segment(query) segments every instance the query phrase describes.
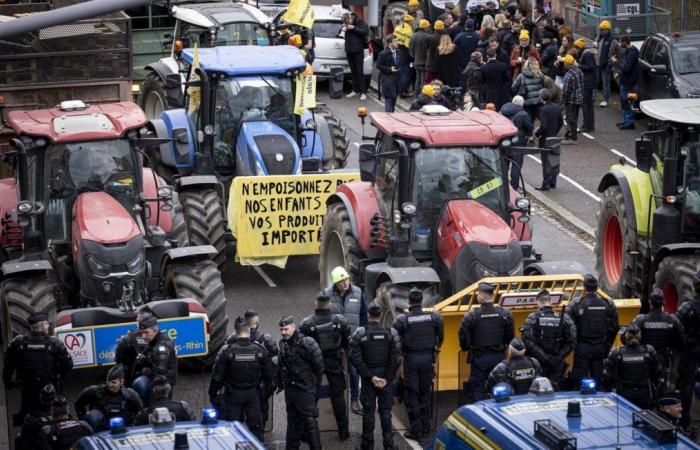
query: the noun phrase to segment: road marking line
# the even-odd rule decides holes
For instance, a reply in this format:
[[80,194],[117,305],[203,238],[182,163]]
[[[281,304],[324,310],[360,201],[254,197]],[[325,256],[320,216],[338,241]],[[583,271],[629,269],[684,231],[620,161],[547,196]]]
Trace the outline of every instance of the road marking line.
[[582,132],[581,134],[591,140],[595,140],[595,137],[589,134],[590,133]]
[[609,149],[611,152],[621,157],[622,157],[630,163],[635,165],[636,167],[636,161],[628,157],[624,154],[615,149]]
[[[558,176],[559,176],[568,182],[588,196],[598,202],[600,201],[600,197],[597,196],[590,191],[585,188],[577,182],[560,172]],[[533,155],[526,155],[531,159],[535,161],[540,165],[542,164],[541,160]]]
[[267,283],[269,287],[274,288],[278,286],[274,283],[274,282],[263,270],[260,266],[253,266],[255,271],[259,274],[262,279]]
[[357,146],[359,149],[360,144],[357,142],[353,142],[353,145]]

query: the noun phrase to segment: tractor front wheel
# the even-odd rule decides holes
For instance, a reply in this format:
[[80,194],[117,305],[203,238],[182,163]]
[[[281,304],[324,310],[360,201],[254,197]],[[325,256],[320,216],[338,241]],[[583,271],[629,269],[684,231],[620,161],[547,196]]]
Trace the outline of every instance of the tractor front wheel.
[[358,241],[353,234],[348,210],[341,202],[329,205],[321,232],[319,265],[320,279],[320,285],[322,289],[330,286],[332,282],[331,273],[335,267],[340,266],[344,267],[350,275],[353,283],[362,285],[362,275],[360,269],[360,261],[364,256]]
[[167,91],[164,80],[157,73],[151,72],[146,75],[143,83],[142,90],[138,100],[139,105],[143,110],[148,120],[158,119],[163,111],[170,109],[167,98]]
[[210,366],[213,362],[217,352],[224,343],[227,336],[228,317],[226,311],[226,301],[221,274],[214,262],[210,260],[201,260],[199,261],[177,262],[169,264],[166,276],[166,283],[168,294],[175,298],[190,298],[198,301],[206,311],[210,326],[210,334],[209,347],[207,356],[184,358],[180,360],[180,367],[199,370]]
[[224,266],[226,258],[226,245],[225,232],[226,228],[223,208],[217,191],[213,189],[203,189],[199,190],[188,190],[180,193],[180,200],[182,204],[189,242],[191,246],[204,245],[213,245],[217,251],[214,260],[222,271]]
[[349,155],[347,131],[338,118],[334,116],[332,112],[326,106],[318,105],[314,113],[322,116],[325,120],[328,126],[333,143],[331,158],[324,162],[324,169],[328,170],[341,169],[347,165],[347,160]]
[[0,298],[2,298],[2,331],[4,348],[8,346],[11,340],[18,335],[26,335],[30,334],[29,316],[35,313],[44,313],[48,315],[50,323],[54,321],[57,309],[56,284],[45,274],[35,274],[21,277],[17,276],[7,278],[0,283]]
[[682,302],[693,297],[692,280],[693,274],[698,270],[700,263],[700,257],[696,256],[682,255],[676,256],[669,256],[663,259],[659,265],[655,277],[655,285],[664,291],[664,303],[663,308],[666,313],[675,313]]

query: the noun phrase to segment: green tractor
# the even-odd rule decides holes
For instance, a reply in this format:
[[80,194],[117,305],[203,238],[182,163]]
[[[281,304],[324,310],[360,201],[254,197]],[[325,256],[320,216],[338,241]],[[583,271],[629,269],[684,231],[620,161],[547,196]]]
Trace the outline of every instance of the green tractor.
[[596,268],[602,285],[614,298],[641,297],[643,311],[648,309],[647,296],[654,284],[664,291],[664,309],[668,312],[675,312],[682,301],[692,296],[692,276],[700,267],[700,99],[666,99],[641,102],[641,110],[650,119],[651,127],[635,142],[636,166],[628,165],[622,158],[601,180],[598,191],[602,193],[597,220]]

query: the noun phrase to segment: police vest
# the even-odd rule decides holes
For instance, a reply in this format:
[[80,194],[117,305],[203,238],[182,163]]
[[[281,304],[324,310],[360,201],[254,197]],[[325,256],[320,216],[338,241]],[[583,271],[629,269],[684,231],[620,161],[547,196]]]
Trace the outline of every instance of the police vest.
[[475,325],[472,332],[473,349],[477,349],[486,347],[497,348],[503,351],[504,347],[503,341],[506,325],[500,312],[495,308],[490,308],[485,311],[483,307],[479,307],[475,313]]
[[325,354],[336,352],[341,348],[342,342],[342,336],[339,330],[341,325],[336,316],[332,315],[330,321],[321,323],[314,323],[310,329],[311,333],[315,336],[321,350]]
[[89,434],[88,429],[83,422],[72,420],[62,420],[51,424],[51,431],[49,439],[52,449],[70,449],[77,440],[84,436],[88,436]]
[[435,350],[437,339],[437,334],[435,321],[432,314],[428,312],[410,312],[404,316],[406,326],[406,330],[404,331],[402,343],[405,351],[416,351]]
[[515,395],[520,395],[527,394],[533,381],[536,376],[536,370],[531,358],[522,356],[524,357],[515,357],[506,363],[506,376],[513,388]]
[[250,345],[242,345],[237,342],[230,346],[227,353],[228,367],[228,375],[226,381],[231,388],[244,389],[255,387],[260,384],[261,376],[261,361],[263,357],[263,349],[256,344],[251,342]]
[[534,334],[538,344],[544,351],[550,354],[556,353],[559,349],[559,343],[562,332],[562,325],[563,319],[560,313],[549,310],[547,310],[540,313],[535,324],[536,329]]
[[291,338],[286,341],[281,341],[279,349],[280,351],[280,364],[283,368],[287,381],[295,385],[308,388],[315,387],[315,375],[312,370],[310,359],[313,357],[304,340],[305,338],[297,333],[295,338]]
[[[55,355],[57,341],[53,337],[42,335],[33,335],[23,338],[20,344],[21,362],[20,372],[24,383],[41,383],[45,381],[51,381],[56,378],[55,367]],[[37,389],[46,384],[38,385]]]
[[689,308],[688,315],[689,324],[684,324],[687,335],[691,338],[696,341],[700,341],[700,296],[696,295],[693,299],[680,306],[683,310],[683,306],[687,303]]
[[650,354],[645,346],[635,346],[633,347],[624,347],[620,349],[617,355],[617,373],[620,384],[627,387],[643,387],[648,386],[649,382],[650,368]]
[[653,311],[643,316],[641,324],[642,338],[642,344],[647,345],[651,345],[657,352],[666,354],[673,342],[674,322],[670,315],[659,311]]
[[392,338],[390,330],[380,326],[375,327],[367,327],[365,336],[361,338],[363,355],[363,359],[368,368],[382,368],[386,366],[390,353],[392,342]]
[[114,394],[108,391],[106,387],[100,386],[97,391],[98,409],[101,409],[107,420],[113,417],[122,417],[128,420],[126,417],[127,413],[127,404],[126,395],[122,387],[118,393]]
[[333,286],[326,289],[326,292],[331,299],[331,314],[342,314],[347,320],[352,332],[359,326],[362,297],[362,291],[358,287],[351,283],[349,290],[342,297]]
[[580,302],[577,308],[576,314],[578,315],[579,339],[593,343],[601,343],[606,341],[607,335],[607,327],[608,305],[606,301],[596,295],[584,297]]

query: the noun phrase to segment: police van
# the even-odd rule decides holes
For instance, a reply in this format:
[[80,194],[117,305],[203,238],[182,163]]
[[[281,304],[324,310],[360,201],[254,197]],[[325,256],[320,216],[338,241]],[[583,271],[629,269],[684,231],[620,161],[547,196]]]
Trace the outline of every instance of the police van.
[[696,449],[700,447],[678,432],[674,426],[651,411],[641,409],[614,393],[597,392],[594,379],[582,379],[580,392],[554,392],[547,378],[537,378],[533,383],[529,394],[510,397],[510,386],[503,384],[494,386],[491,399],[460,407],[447,418],[435,435],[427,448],[432,450],[493,449],[613,449],[617,448],[634,449]]

